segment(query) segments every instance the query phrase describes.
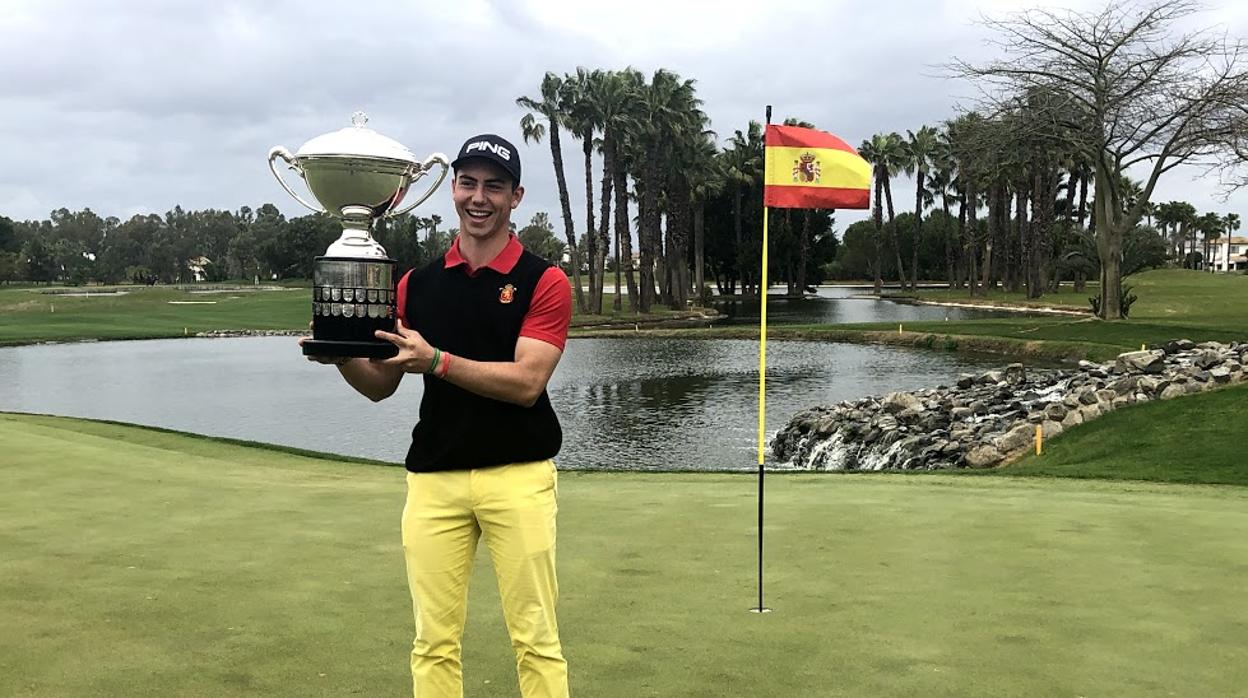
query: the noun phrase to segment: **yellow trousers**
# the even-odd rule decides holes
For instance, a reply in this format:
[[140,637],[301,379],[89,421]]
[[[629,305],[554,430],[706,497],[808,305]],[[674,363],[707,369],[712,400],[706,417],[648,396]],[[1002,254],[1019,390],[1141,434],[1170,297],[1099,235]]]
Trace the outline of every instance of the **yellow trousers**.
[[461,640],[466,618],[468,584],[478,540],[483,533],[495,568],[504,616],[515,653],[521,693],[526,698],[568,697],[567,669],[560,644],[555,612],[558,593],[555,564],[557,473],[551,460],[469,470],[407,474],[408,492],[402,520],[402,539],[415,618],[416,635],[411,660],[415,698],[460,698],[462,694]]

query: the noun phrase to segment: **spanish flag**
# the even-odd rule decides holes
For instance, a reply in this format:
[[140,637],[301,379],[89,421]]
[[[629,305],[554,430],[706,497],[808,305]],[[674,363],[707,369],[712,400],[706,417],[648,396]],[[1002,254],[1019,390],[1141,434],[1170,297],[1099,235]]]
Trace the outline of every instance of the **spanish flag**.
[[765,137],[765,206],[783,208],[868,209],[872,168],[853,148],[834,135],[818,130],[789,126],[767,125]]

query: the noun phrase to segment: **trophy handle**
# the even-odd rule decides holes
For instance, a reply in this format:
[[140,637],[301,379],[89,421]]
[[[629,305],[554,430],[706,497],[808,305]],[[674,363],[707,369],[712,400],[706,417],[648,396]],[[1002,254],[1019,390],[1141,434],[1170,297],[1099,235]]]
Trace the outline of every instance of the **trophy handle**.
[[317,213],[325,213],[326,209],[308,203],[287,184],[275,164],[275,160],[280,159],[284,161],[289,168],[297,172],[302,180],[303,172],[289,151],[283,147],[277,146],[270,150],[268,161],[272,172],[286,192],[302,205]]
[[446,155],[439,153],[434,153],[423,162],[414,166],[412,183],[429,172],[435,164],[441,166],[441,170],[436,179],[430,187],[414,201],[401,209],[395,210],[387,213],[386,217],[396,217],[407,213],[428,199],[440,185],[449,171],[450,164]]

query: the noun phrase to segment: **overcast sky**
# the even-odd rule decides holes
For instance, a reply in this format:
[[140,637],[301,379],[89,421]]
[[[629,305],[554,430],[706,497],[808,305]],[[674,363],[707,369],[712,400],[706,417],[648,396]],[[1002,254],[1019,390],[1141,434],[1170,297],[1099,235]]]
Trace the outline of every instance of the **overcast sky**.
[[[452,155],[467,136],[494,131],[521,145],[527,196],[516,218],[521,224],[543,209],[558,221],[558,202],[548,145],[520,144],[518,95],[536,95],[544,72],[632,66],[648,73],[662,66],[697,81],[698,93],[721,141],[774,104],[776,121],[796,115],[856,145],[875,132],[915,130],[953,116],[971,94],[970,86],[938,77],[938,65],[954,55],[978,60],[991,55],[976,20],[981,11],[997,13],[1032,3],[969,0],[868,2],[796,0],[775,4],[633,0],[627,2],[458,0],[454,2],[271,0],[243,2],[0,0],[0,214],[16,219],[45,218],[55,207],[90,208],[106,217],[165,211],[173,207],[234,209],[271,202],[293,217],[303,211],[274,181],[265,161],[270,146],[283,145],[293,151],[314,136],[346,126],[353,111],[366,110],[372,127],[409,147],[419,158],[438,150]],[[1248,191],[1221,202],[1215,181],[1178,169],[1163,180],[1153,200],[1186,199],[1202,210],[1248,212]],[[1211,3],[1200,23],[1223,26],[1234,37],[1248,37],[1248,3]],[[566,167],[578,229],[583,225],[583,171],[576,146],[565,141]],[[449,189],[445,186],[418,214],[437,213],[454,225]],[[839,212],[839,229],[864,214]],[[902,194],[897,204],[904,211],[913,199]],[[1072,0],[1076,8],[1100,5]]]

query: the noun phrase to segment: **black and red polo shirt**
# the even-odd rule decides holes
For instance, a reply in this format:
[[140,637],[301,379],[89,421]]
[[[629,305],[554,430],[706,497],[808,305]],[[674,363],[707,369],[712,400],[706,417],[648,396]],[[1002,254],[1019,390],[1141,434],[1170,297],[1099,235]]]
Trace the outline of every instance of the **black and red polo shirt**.
[[[421,269],[408,272],[397,285],[397,313],[405,325],[419,332],[432,345],[460,357],[481,361],[513,361],[519,336],[542,340],[562,350],[565,346],[572,307],[571,287],[565,274],[556,266],[525,250],[513,234],[498,257],[479,268],[471,268],[460,252],[458,237],[446,255]],[[563,438],[560,426],[545,390],[532,407],[523,407],[472,393],[444,380],[425,375],[424,394],[406,460],[407,469],[416,472],[466,469],[553,458],[558,452]]]

